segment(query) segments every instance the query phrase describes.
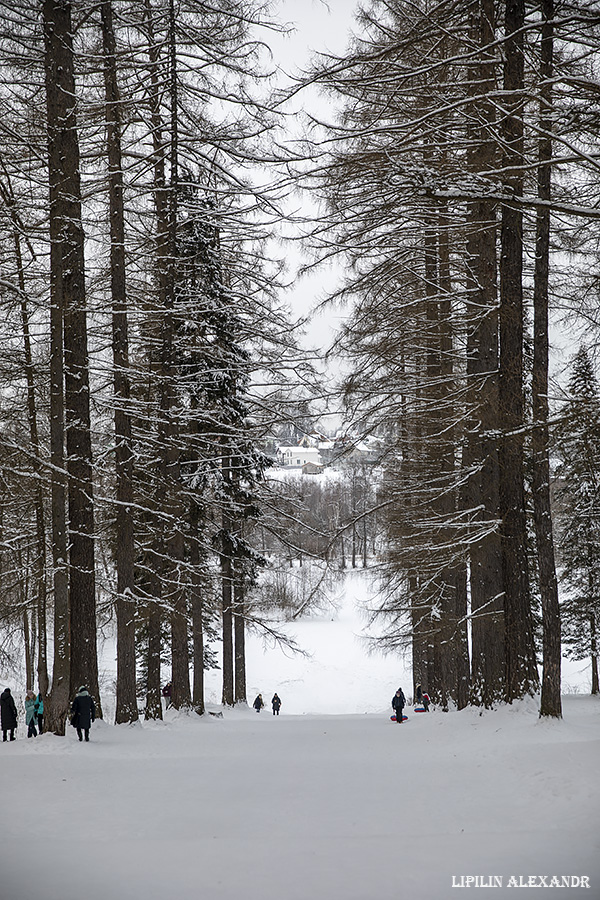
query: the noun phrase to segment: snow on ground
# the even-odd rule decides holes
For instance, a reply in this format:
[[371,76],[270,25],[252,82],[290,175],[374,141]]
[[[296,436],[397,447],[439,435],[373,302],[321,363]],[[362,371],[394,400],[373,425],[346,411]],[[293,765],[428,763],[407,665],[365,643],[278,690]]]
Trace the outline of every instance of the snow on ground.
[[[469,876],[501,877],[506,895],[510,876],[587,877],[591,888],[549,888],[551,898],[600,897],[599,777],[600,700],[582,694],[565,696],[562,722],[540,722],[533,700],[479,715],[478,711],[413,713],[402,726],[389,721],[389,701],[399,683],[411,691],[404,663],[391,657],[366,656],[359,634],[365,623],[353,609],[354,601],[322,614],[319,620],[291,623],[289,629],[313,653],[311,658],[291,658],[278,650],[265,654],[258,638],[248,642],[249,693],[261,690],[268,707],[259,715],[249,709],[225,710],[223,719],[167,712],[165,722],[116,727],[99,721],[93,726],[90,744],[79,744],[72,728],[64,739],[47,734],[27,741],[21,724],[17,741],[0,746],[0,900],[292,900],[456,900],[456,885]],[[367,581],[359,573],[348,581],[348,598],[365,597]],[[268,704],[275,689],[283,698],[282,716],[272,717]],[[220,687],[217,674],[210,680],[208,697],[218,698]],[[573,669],[570,684],[582,677]]]
[[[344,581],[335,589],[330,606],[308,619],[294,621],[280,626],[308,655],[302,656],[264,641],[260,636],[248,635],[246,648],[247,670],[247,695],[250,703],[260,691],[266,703],[276,690],[282,699],[285,714],[323,713],[333,714],[375,712],[387,709],[391,698],[400,685],[408,698],[412,693],[412,677],[410,673],[410,660],[395,656],[368,652],[367,625],[364,608],[369,599],[372,582],[370,573],[357,570],[348,574]],[[208,701],[220,703],[222,682],[221,671],[215,670],[206,674],[206,696]]]
[[[168,714],[166,723],[129,727],[95,723],[90,744],[78,743],[71,728],[66,739],[49,735],[2,745],[0,772],[1,819],[0,894],[3,900],[178,900],[396,900],[435,900],[453,897],[452,876],[513,876],[585,876],[590,879],[589,899],[600,895],[599,785],[600,703],[590,698],[568,696],[562,723],[539,722],[534,703],[479,716],[477,712],[414,714],[402,726],[391,722],[387,714],[274,716],[249,710],[226,712],[224,719]],[[552,889],[552,898],[573,897],[583,889]]]

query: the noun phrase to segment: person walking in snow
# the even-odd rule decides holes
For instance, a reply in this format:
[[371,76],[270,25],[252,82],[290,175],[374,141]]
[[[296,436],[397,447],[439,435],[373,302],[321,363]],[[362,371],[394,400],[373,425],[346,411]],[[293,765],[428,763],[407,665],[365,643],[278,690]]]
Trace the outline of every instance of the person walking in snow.
[[79,741],[83,740],[82,731],[85,736],[85,741],[89,741],[89,733],[91,725],[95,719],[95,705],[93,699],[85,686],[80,686],[71,708],[71,725],[76,728]]
[[272,699],[273,715],[279,715],[279,711],[281,706],[281,700],[276,692]]
[[396,715],[396,719],[397,723],[402,723],[403,711],[404,707],[406,703],[405,697],[401,688],[399,688],[392,699],[392,706],[395,711]]
[[261,694],[259,693],[255,699],[253,706],[255,709],[258,714],[264,706],[264,702]]
[[28,731],[27,736],[28,738],[37,736],[36,724],[37,722],[36,705],[36,694],[32,691],[27,691],[25,701],[26,723],[28,727]]
[[17,709],[11,693],[10,688],[6,688],[0,696],[0,722],[3,734],[3,741],[7,742],[7,733],[10,732],[10,740],[14,742],[15,738],[14,733],[17,727]]
[[43,697],[40,691],[35,699],[35,713],[37,718],[38,730],[41,736],[43,729],[43,716],[44,708]]
[[172,686],[172,682],[170,681],[163,687],[162,692],[163,697],[165,700],[165,708],[168,709],[171,705]]

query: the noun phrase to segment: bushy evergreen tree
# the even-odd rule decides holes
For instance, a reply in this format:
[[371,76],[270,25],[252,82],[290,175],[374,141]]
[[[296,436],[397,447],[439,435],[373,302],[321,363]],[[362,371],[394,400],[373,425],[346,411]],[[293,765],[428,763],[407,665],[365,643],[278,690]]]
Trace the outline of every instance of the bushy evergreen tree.
[[564,410],[558,433],[558,446],[560,458],[558,473],[562,480],[560,492],[562,525],[560,547],[562,554],[562,581],[568,592],[562,604],[563,640],[570,655],[577,660],[591,658],[592,672],[592,693],[598,693],[598,654],[597,631],[600,614],[600,401],[597,381],[588,351],[581,347],[574,360],[569,388],[570,395]]

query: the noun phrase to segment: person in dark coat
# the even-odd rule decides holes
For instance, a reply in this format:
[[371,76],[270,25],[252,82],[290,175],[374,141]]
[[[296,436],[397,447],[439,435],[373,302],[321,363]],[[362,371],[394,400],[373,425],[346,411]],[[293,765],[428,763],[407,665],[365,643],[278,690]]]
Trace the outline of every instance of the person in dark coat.
[[7,733],[10,732],[10,740],[14,742],[15,738],[14,733],[17,727],[17,711],[14,699],[11,694],[10,688],[6,688],[0,696],[0,722],[3,734],[3,742],[7,741]]
[[264,702],[261,694],[259,693],[255,699],[253,706],[255,709],[258,714],[264,706]]
[[172,682],[170,681],[162,688],[162,694],[165,700],[165,708],[167,709],[171,706],[172,686]]
[[423,696],[422,687],[420,683],[416,685],[415,696],[415,705],[422,706],[423,704]]
[[273,715],[279,715],[279,711],[281,706],[281,700],[276,692],[272,699]]
[[405,697],[401,688],[399,688],[392,699],[392,706],[395,711],[396,715],[396,719],[397,723],[402,723],[403,711],[404,707],[406,703]]
[[85,736],[85,741],[89,741],[89,732],[91,725],[95,719],[95,705],[93,699],[90,695],[85,686],[81,686],[73,702],[71,710],[71,723],[77,730],[79,742],[83,740],[82,731]]
[[44,708],[43,697],[40,691],[35,699],[36,712],[39,734],[41,735],[43,731],[43,718]]
[[427,693],[423,693],[423,698],[422,700],[425,711],[427,712],[429,711],[430,699],[428,694]]

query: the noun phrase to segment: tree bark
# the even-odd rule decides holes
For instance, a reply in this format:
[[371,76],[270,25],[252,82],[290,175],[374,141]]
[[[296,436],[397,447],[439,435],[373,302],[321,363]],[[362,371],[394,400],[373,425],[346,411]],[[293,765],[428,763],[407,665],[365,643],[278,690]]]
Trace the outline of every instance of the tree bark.
[[599,682],[598,659],[598,640],[596,622],[596,618],[593,612],[590,615],[590,628],[591,650],[591,695],[597,695],[600,689]]
[[53,19],[55,12],[54,3],[46,2],[43,7],[48,148],[48,162],[50,197],[50,330],[51,334],[50,363],[50,409],[52,544],[54,608],[54,652],[52,688],[45,705],[45,712],[48,730],[64,736],[70,691],[70,631],[66,502],[64,382],[63,365],[64,350],[63,330],[64,294],[62,249],[63,233],[63,217],[61,205],[61,180],[62,152],[59,127],[63,115],[58,88],[58,71],[59,59],[56,55],[56,39]]
[[[161,660],[161,633],[162,611],[158,604],[150,601],[148,617],[148,645],[147,668],[146,703],[143,717],[147,720],[156,719],[162,719],[161,686],[160,668]],[[158,579],[154,576],[152,580],[154,590],[159,590]]]
[[[499,529],[499,467],[496,435],[499,413],[498,380],[498,319],[496,233],[496,212],[493,204],[485,200],[472,201],[468,206],[467,257],[468,321],[467,339],[468,417],[464,464],[470,474],[464,496],[466,508],[471,511],[474,539],[470,545],[470,570],[472,656],[471,701],[489,708],[503,696],[504,666],[504,634],[502,562]],[[493,109],[487,95],[494,87],[497,61],[492,47],[495,37],[494,0],[479,0],[472,14],[473,41],[480,47],[480,56],[472,71],[469,88],[473,100],[471,106],[473,123],[468,154],[469,169],[475,172],[494,170],[496,158]]]
[[245,642],[245,595],[242,572],[239,572],[235,581],[234,596],[234,703],[247,702],[246,677]]
[[[550,214],[548,208],[539,208],[536,217],[536,251],[534,281],[534,351],[532,389],[533,419],[532,447],[533,455],[533,494],[536,542],[542,609],[543,633],[543,667],[540,716],[562,718],[561,695],[561,639],[560,614],[555,563],[550,494],[548,379],[549,338],[548,334],[550,227]],[[552,119],[553,31],[553,0],[542,0],[542,25],[540,79],[540,139],[538,143],[538,197],[544,200],[551,200]]]
[[[232,554],[233,550],[230,538],[231,522],[226,511],[223,516],[223,544],[221,554],[221,580],[222,612],[223,670],[222,701],[223,705],[233,706],[235,701],[234,692],[234,660],[233,637],[233,563]],[[230,463],[223,463],[224,477],[232,477],[226,474],[230,468]]]
[[204,607],[202,593],[202,585],[200,571],[200,560],[199,529],[200,511],[196,503],[192,500],[190,519],[191,520],[190,565],[192,570],[191,601],[193,652],[193,690],[192,697],[193,705],[197,713],[201,715],[205,713],[204,686]]
[[116,445],[116,529],[115,558],[117,577],[116,617],[117,621],[117,672],[115,720],[117,724],[137,721],[139,717],[136,693],[134,548],[133,493],[133,459],[131,439],[131,418],[128,406],[130,394],[128,322],[125,261],[125,224],[121,140],[122,130],[116,60],[116,46],[113,25],[111,0],[104,0],[101,7],[105,85],[110,226],[111,248],[110,253],[111,275],[113,362],[114,370],[114,421]]
[[[524,483],[523,291],[522,284],[523,214],[517,205],[503,204],[502,211],[500,278],[501,294],[500,317],[500,418],[502,433],[500,448],[500,503],[504,592],[505,656],[505,684],[506,698],[509,702],[535,692],[538,685],[529,584]],[[523,166],[524,158],[523,135],[524,73],[523,32],[525,15],[524,0],[506,0],[504,51],[504,111],[502,130],[504,152],[502,169],[504,190],[520,198],[523,192]]]
[[71,662],[70,681],[71,693],[84,683],[96,699],[97,717],[102,716],[98,682],[94,542],[94,517],[89,395],[89,377],[85,287],[84,238],[81,216],[81,194],[74,69],[73,34],[70,3],[65,0],[44,0],[43,11],[46,48],[46,85],[49,141],[51,145],[49,165],[51,217],[56,218],[60,252],[58,263],[61,269],[64,344],[63,349],[67,468],[69,545],[69,595],[71,626]]

